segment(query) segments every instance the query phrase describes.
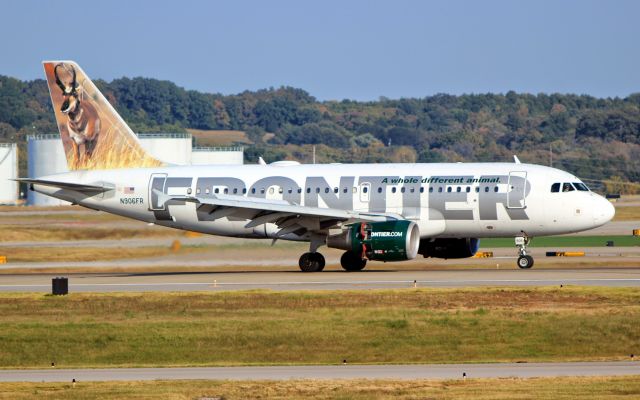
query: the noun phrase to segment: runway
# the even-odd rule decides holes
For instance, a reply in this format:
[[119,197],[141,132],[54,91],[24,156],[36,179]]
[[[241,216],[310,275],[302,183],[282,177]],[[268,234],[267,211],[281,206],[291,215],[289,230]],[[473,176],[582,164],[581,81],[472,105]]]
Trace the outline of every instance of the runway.
[[[313,274],[298,272],[264,271],[258,272],[201,272],[94,274],[68,274],[70,292],[81,292],[216,291],[266,289],[279,291],[294,290],[335,290],[390,289],[420,287],[477,287],[500,286],[544,286],[577,285],[619,287],[640,287],[640,268],[601,269],[546,269],[518,270],[514,269],[496,270],[485,269],[480,270],[392,271],[365,271],[354,273],[339,271],[327,271]],[[24,275],[0,275],[0,292],[51,292],[51,274],[26,274]]]
[[326,366],[284,366],[262,367],[202,367],[180,368],[121,368],[99,369],[55,369],[33,370],[0,370],[0,382],[70,382],[74,379],[79,382],[85,381],[128,381],[151,380],[189,380],[193,379],[214,380],[277,380],[300,379],[461,379],[465,373],[466,378],[497,378],[516,377],[521,378],[575,376],[603,376],[640,375],[640,362],[586,362],[564,363],[507,363],[485,364],[443,364],[421,365],[348,365]]

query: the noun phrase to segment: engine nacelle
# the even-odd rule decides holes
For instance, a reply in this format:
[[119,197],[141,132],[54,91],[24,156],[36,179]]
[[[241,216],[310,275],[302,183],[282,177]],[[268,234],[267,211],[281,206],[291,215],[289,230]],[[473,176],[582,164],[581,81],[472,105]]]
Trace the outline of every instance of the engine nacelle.
[[327,237],[327,246],[352,251],[370,260],[389,261],[402,261],[415,258],[418,252],[420,237],[419,229],[415,222],[405,220],[391,221],[351,224],[346,231],[339,235]]
[[419,254],[422,254],[425,258],[429,257],[449,259],[466,258],[474,256],[479,248],[479,239],[475,238],[447,239],[421,239],[419,247]]

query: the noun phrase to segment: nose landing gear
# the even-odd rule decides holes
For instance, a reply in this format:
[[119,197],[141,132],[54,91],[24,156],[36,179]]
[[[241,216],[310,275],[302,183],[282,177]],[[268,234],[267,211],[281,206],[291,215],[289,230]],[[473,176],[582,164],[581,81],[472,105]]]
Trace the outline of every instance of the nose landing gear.
[[529,269],[534,266],[534,261],[533,257],[527,254],[526,248],[530,242],[530,238],[526,236],[519,236],[515,238],[515,244],[519,249],[519,256],[517,262],[518,267],[522,269]]

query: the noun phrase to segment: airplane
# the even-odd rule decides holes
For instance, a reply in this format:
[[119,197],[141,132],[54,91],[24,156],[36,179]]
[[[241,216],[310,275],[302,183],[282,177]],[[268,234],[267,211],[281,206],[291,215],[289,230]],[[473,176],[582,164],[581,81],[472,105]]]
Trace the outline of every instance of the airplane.
[[323,246],[345,250],[339,262],[345,271],[360,271],[371,261],[396,262],[413,259],[418,256],[451,259],[471,257],[478,251],[480,238],[513,237],[518,250],[517,267],[524,269],[532,268],[535,260],[526,251],[532,237],[585,231],[603,225],[613,218],[615,212],[611,202],[592,191],[576,176],[558,169],[520,162],[515,155],[513,163],[302,164],[292,161],[239,165],[186,166],[171,165],[155,158],[142,149],[137,137],[78,65],[72,61],[45,61],[44,67],[55,115],[64,147],[70,172],[34,178],[23,178],[31,190],[89,208],[163,226],[221,236],[309,242],[309,251],[300,256],[299,269],[305,272],[320,272],[325,266],[325,257],[317,250]]

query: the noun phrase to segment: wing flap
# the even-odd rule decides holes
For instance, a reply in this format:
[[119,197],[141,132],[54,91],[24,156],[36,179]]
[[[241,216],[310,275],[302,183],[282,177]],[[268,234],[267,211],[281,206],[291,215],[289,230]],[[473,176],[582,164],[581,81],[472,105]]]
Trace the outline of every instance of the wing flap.
[[[403,219],[400,215],[389,213],[376,213],[337,209],[301,206],[282,200],[276,200],[230,195],[212,195],[207,197],[179,195],[167,195],[157,190],[153,191],[158,197],[160,203],[164,203],[170,200],[177,200],[215,207],[250,210],[258,212],[247,225],[247,227],[255,227],[267,223],[275,223],[283,228],[287,228],[289,224],[297,224],[303,227],[311,228],[310,224],[304,221],[315,220],[314,226],[321,227],[325,221],[332,221],[332,225],[342,222],[349,221],[353,222],[362,221],[376,222],[383,221]],[[277,223],[282,220],[282,224]]]

